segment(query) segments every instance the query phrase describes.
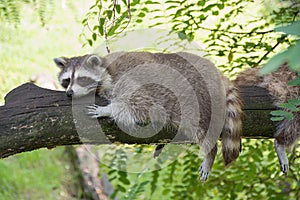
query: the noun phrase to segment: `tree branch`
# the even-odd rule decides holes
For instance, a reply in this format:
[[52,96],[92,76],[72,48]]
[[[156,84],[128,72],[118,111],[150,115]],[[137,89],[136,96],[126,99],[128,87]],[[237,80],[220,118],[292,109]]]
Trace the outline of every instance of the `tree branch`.
[[[115,142],[133,144],[143,144],[164,143],[172,141],[176,133],[167,130],[163,130],[149,138],[135,137],[122,132],[112,120],[105,118],[98,120],[89,119],[85,113],[85,106],[94,103],[93,98],[86,97],[75,101],[66,97],[65,92],[45,89],[38,87],[33,84],[27,83],[16,88],[7,94],[5,98],[5,105],[0,107],[0,159],[18,153],[28,151],[45,147],[50,148],[57,146],[79,144],[107,144]],[[245,106],[244,131],[243,136],[249,138],[271,138],[275,130],[275,126],[273,122],[269,120],[270,116],[270,111],[276,109],[272,105],[272,100],[264,89],[256,87],[241,87],[241,94],[244,100]],[[100,105],[106,105],[109,103],[104,99],[96,98],[96,103]],[[177,143],[192,143],[186,138],[182,137]]]

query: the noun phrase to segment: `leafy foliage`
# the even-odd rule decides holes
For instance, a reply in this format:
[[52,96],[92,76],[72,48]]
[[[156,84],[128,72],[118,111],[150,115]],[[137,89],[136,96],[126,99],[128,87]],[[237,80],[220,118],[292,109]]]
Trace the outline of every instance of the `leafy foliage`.
[[[270,199],[294,199],[298,198],[300,194],[298,182],[299,182],[300,174],[298,167],[300,149],[298,147],[289,158],[291,167],[290,173],[285,177],[280,171],[280,167],[275,153],[272,140],[255,140],[245,139],[243,143],[243,149],[242,154],[236,162],[230,168],[225,168],[220,154],[218,154],[209,179],[204,185],[198,179],[198,170],[201,160],[195,153],[198,149],[197,145],[191,145],[188,151],[184,152],[173,162],[165,168],[146,173],[142,172],[137,174],[131,173],[126,173],[129,183],[126,187],[126,191],[119,190],[117,197],[120,199],[145,199],[149,200],[164,199],[199,199],[200,196],[203,200],[216,199],[261,199],[265,198]],[[109,174],[115,170],[104,164],[99,166],[103,171]],[[115,179],[111,183],[118,189],[119,180]],[[135,165],[143,165],[144,160],[142,160]],[[133,146],[133,150],[141,146]],[[111,156],[107,156],[113,159]]]
[[270,112],[272,113],[270,114],[274,116],[270,119],[273,121],[280,121],[284,119],[292,120],[293,118],[293,112],[299,112],[300,110],[299,105],[300,107],[300,97],[297,98],[299,99],[291,99],[286,103],[281,104],[280,103],[279,108],[283,109],[282,110],[278,110]]
[[50,19],[53,12],[54,6],[54,0],[23,0],[19,1],[15,0],[3,0],[1,1],[0,2],[0,18],[4,18],[5,19],[10,23],[17,25],[19,24],[22,16],[21,15],[21,7],[24,5],[28,5],[33,6],[38,14],[42,26],[44,26],[49,19]]
[[[112,199],[119,193],[117,192],[121,192],[125,193],[127,191],[126,186],[130,184],[130,182],[127,177],[126,168],[126,161],[127,157],[126,154],[122,148],[120,148],[116,150],[110,161],[111,162],[110,165],[111,169],[108,174],[109,175],[109,179],[110,181],[117,180],[117,185],[115,185],[115,190],[113,194],[111,195]],[[141,189],[135,189],[138,191]],[[138,186],[137,186],[135,187],[140,187]]]
[[20,19],[19,12],[19,6],[17,1],[4,0],[0,2],[0,9],[1,17],[5,18],[11,22],[19,23]]
[[[100,0],[96,0],[94,5],[91,6],[88,12],[85,17],[82,21],[83,26],[88,29],[91,36],[91,38],[87,38],[87,33],[82,34],[86,39],[89,45],[92,46],[94,41],[96,41],[98,37],[102,37],[106,39],[106,40],[110,37],[112,37],[119,34],[127,28],[132,19],[132,16],[143,18],[145,15],[143,11],[148,11],[147,8],[142,8],[141,12],[137,13],[137,9],[140,8],[140,1],[138,0],[129,1],[123,0],[118,3],[116,1]],[[143,19],[137,19],[131,23],[141,23]]]
[[[280,24],[286,24],[299,18],[298,4],[291,6],[291,3],[274,3],[275,7],[270,10],[261,8],[261,12],[257,11],[254,15],[249,14],[245,16],[245,13],[249,13],[249,9],[254,9],[259,4],[250,0],[245,1],[239,0],[205,1],[189,1],[179,0],[159,1],[135,0],[130,4],[110,2],[107,9],[96,11],[94,8],[102,4],[101,9],[106,1],[102,1],[98,0],[87,15],[83,22],[86,27],[89,22],[92,22],[90,15],[97,16],[99,22],[89,28],[92,32],[92,37],[86,39],[91,46],[97,38],[97,35],[108,41],[110,37],[116,37],[124,28],[129,26],[133,27],[147,19],[147,27],[167,29],[178,34],[178,38],[189,41],[200,40],[205,45],[205,49],[208,55],[221,61],[218,65],[226,74],[232,76],[242,68],[251,67],[256,67],[266,62],[270,55],[273,55],[275,50],[284,48],[291,43],[295,39],[275,33],[273,29]],[[130,7],[130,15],[126,14],[124,19],[124,12],[119,14],[115,11],[117,7],[121,10],[125,10],[127,14]],[[202,38],[198,34],[206,35]],[[111,32],[103,30],[114,30]],[[114,31],[121,30],[118,32]]]
[[[282,37],[286,37],[289,35],[293,35],[297,37],[295,44],[291,45],[288,49],[278,54],[271,58],[267,64],[262,68],[261,73],[263,75],[274,71],[279,68],[281,64],[287,62],[289,67],[293,70],[298,71],[298,77],[288,83],[291,86],[300,86],[300,59],[299,55],[300,49],[300,43],[299,38],[300,34],[300,20],[289,25],[281,27],[276,28],[275,31],[284,33]],[[284,119],[288,119],[289,120],[293,119],[293,112],[300,112],[299,104],[300,106],[300,97],[297,99],[291,99],[286,103],[279,105],[279,107],[283,109],[271,112],[273,116],[270,120],[276,121],[280,121]]]

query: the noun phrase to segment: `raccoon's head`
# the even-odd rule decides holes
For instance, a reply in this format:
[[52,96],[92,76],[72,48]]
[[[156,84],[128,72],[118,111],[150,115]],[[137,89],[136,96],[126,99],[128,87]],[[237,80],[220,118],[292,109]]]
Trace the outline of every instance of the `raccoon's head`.
[[63,57],[59,58],[55,58],[54,61],[61,70],[59,74],[58,79],[60,83],[66,90],[67,96],[77,98],[75,97],[80,97],[88,94],[92,92],[97,93],[106,89],[111,85],[111,80],[110,76],[103,65],[103,59],[96,55],[86,55],[83,56],[68,58]]

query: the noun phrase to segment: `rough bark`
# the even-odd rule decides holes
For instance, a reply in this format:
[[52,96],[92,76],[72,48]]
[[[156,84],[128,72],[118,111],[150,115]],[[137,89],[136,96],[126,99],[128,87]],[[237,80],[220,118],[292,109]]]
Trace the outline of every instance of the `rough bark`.
[[[160,133],[148,138],[134,137],[121,131],[112,120],[105,118],[98,120],[93,120],[88,118],[85,113],[85,106],[93,103],[94,99],[90,97],[83,98],[75,101],[68,98],[63,91],[55,91],[38,87],[33,84],[27,83],[9,92],[5,98],[5,105],[0,107],[0,159],[20,152],[30,151],[44,147],[51,148],[57,146],[79,144],[107,144],[115,142],[133,144],[141,144],[164,143],[172,141],[175,133],[163,129]],[[276,109],[272,105],[272,99],[262,87],[240,87],[243,99],[245,104],[244,108],[245,114],[243,126],[243,137],[250,138],[272,138],[275,130],[275,124],[269,120],[270,116],[270,111]],[[98,105],[107,105],[108,102],[104,99],[97,98],[96,101]],[[182,143],[191,143],[188,139],[183,137],[177,142]]]

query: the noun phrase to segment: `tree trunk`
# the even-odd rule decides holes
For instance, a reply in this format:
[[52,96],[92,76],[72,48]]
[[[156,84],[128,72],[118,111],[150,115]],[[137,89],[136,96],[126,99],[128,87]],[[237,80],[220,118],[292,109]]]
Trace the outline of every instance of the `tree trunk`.
[[[72,100],[67,97],[63,91],[55,91],[38,87],[31,83],[27,83],[16,88],[7,94],[5,98],[5,105],[0,107],[0,159],[18,153],[46,147],[51,148],[57,146],[79,144],[107,144],[115,142],[133,144],[141,144],[164,143],[172,141],[175,135],[172,131],[163,130],[159,133],[147,138],[134,137],[123,132],[117,127],[113,121],[107,118],[103,118],[97,121],[87,117],[85,113],[85,106],[94,103],[94,99],[90,97],[86,97],[79,100]],[[240,87],[242,97],[244,101],[244,108],[245,114],[243,124],[243,137],[250,138],[272,138],[275,131],[275,126],[274,122],[270,121],[270,111],[276,109],[272,104],[272,100],[264,88],[244,86],[246,87]],[[106,105],[109,103],[104,99],[96,98],[97,105]],[[192,143],[186,138],[182,137],[177,143]]]

